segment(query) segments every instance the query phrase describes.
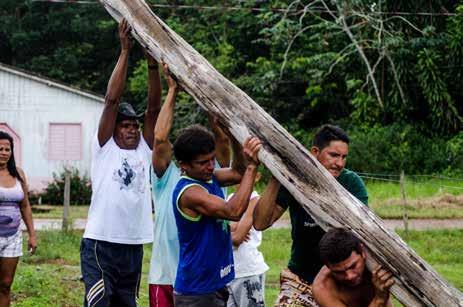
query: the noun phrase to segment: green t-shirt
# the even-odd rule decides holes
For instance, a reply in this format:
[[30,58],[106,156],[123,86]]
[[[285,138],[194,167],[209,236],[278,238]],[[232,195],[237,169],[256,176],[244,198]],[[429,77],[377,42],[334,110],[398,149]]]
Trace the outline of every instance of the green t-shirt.
[[[284,209],[289,207],[292,229],[291,231],[292,239],[291,257],[288,264],[288,268],[294,273],[307,282],[311,284],[323,265],[319,258],[319,254],[318,245],[321,238],[325,232],[316,223],[310,215],[305,210],[283,186],[277,196],[277,204]],[[368,195],[364,184],[361,178],[354,172],[344,168],[337,180],[342,186],[358,199],[366,205],[368,205]]]

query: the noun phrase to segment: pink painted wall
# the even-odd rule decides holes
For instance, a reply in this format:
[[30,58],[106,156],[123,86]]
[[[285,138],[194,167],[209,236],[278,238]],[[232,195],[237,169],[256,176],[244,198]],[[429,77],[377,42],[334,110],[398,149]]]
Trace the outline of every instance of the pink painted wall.
[[48,160],[59,160],[63,161],[74,160],[82,160],[82,128],[80,123],[49,123],[49,141]]

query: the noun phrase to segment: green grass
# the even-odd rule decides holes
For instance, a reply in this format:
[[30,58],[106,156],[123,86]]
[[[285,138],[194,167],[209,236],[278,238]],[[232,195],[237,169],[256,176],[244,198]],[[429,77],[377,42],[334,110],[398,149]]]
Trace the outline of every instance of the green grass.
[[[58,306],[78,306],[82,305],[83,284],[79,281],[80,276],[79,255],[79,246],[82,232],[68,232],[64,233],[57,231],[38,231],[38,248],[36,254],[31,256],[26,252],[21,259],[16,273],[12,291],[12,298],[15,306],[33,307]],[[24,235],[24,244],[23,251],[26,251],[26,239],[27,235]]]
[[[30,307],[38,307],[61,306],[65,307],[78,306],[83,306],[84,285],[80,280],[81,275],[79,249],[82,236],[82,231],[71,231],[67,232],[53,231],[38,231],[38,248],[36,254],[32,256],[26,253],[21,259],[16,273],[12,291],[13,306]],[[151,245],[146,245],[144,249],[143,270],[142,282],[140,290],[140,306],[149,306],[147,279],[151,254]],[[25,239],[23,250],[26,250],[26,240]],[[26,239],[27,235],[23,236]]]
[[[408,178],[405,182],[405,190],[407,198],[413,199],[425,197],[429,197],[445,193],[456,195],[463,193],[463,181],[449,180],[433,179],[413,180]],[[370,195],[370,201],[374,202],[379,201],[383,201],[392,198],[401,198],[402,196],[399,182],[388,182],[366,179],[365,182],[368,191]]]
[[[36,255],[32,256],[25,255],[20,261],[13,286],[13,305],[25,307],[72,306],[82,306],[84,287],[80,281],[79,248],[82,232],[76,231],[63,233],[58,231],[38,231],[39,246]],[[437,231],[410,231],[406,241],[447,280],[461,290],[463,290],[463,242],[463,230],[441,230]],[[272,306],[277,296],[279,289],[279,273],[286,265],[289,258],[291,242],[289,229],[272,229],[264,232],[261,249],[271,270],[267,271],[265,300],[268,306]],[[151,245],[145,245],[144,252],[143,273],[140,291],[139,306],[148,306],[148,287],[147,280],[151,250]],[[403,232],[398,233],[403,236]]]
[[[34,218],[43,219],[61,219],[63,216],[63,206],[53,205],[54,206],[48,205],[32,205],[33,215]],[[71,205],[69,210],[71,220],[79,218],[87,218],[89,206],[81,206]]]
[[[405,183],[405,191],[407,203],[407,213],[410,218],[436,218],[440,219],[449,218],[463,218],[463,197],[457,195],[463,194],[463,181],[454,181],[435,179],[429,179],[427,180],[407,180]],[[369,195],[369,202],[371,207],[377,215],[383,218],[402,218],[404,210],[402,196],[399,183],[393,182],[388,182],[372,180],[366,180],[366,184]]]

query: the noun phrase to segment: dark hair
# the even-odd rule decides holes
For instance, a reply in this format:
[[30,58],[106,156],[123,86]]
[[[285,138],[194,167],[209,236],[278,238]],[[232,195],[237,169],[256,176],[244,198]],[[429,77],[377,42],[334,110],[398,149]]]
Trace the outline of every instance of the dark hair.
[[320,127],[316,133],[313,140],[312,145],[313,146],[317,147],[321,150],[328,146],[331,141],[341,141],[349,144],[350,140],[346,132],[342,129],[340,127],[327,124]]
[[9,141],[11,150],[11,155],[7,163],[7,168],[11,176],[18,179],[19,181],[23,183],[24,182],[17,169],[14,157],[14,144],[13,139],[9,134],[4,131],[0,131],[0,140],[4,140],[5,139]]
[[178,161],[182,161],[186,163],[190,162],[198,156],[204,154],[209,154],[215,150],[215,144],[214,137],[211,132],[204,127],[200,125],[195,124],[188,127],[182,130],[173,145],[174,149],[174,154],[177,160]]
[[361,242],[357,236],[351,231],[347,229],[343,228],[334,228],[327,231],[322,238],[319,243],[319,248],[320,258],[323,263],[328,264],[335,264],[341,262],[345,260],[350,256],[353,251],[355,251],[360,254],[362,251]]

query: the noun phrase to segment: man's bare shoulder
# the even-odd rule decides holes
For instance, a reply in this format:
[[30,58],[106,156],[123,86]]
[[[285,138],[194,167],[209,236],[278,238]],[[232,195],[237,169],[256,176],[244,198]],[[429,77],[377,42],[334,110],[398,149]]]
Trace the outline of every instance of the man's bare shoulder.
[[327,306],[340,307],[345,305],[340,298],[338,288],[334,280],[330,275],[329,269],[324,265],[317,275],[313,283],[312,288],[314,298],[320,306]]

